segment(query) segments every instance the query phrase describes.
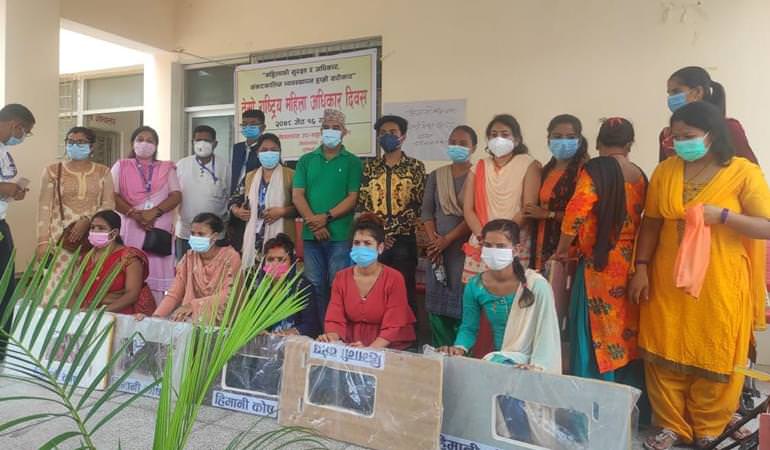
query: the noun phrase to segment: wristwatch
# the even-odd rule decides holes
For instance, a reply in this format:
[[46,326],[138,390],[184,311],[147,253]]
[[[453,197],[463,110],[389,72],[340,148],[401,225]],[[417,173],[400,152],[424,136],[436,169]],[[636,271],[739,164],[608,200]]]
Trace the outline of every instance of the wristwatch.
[[327,211],[326,214],[326,218],[328,224],[334,220],[334,216],[332,215],[330,211]]
[[555,219],[556,217],[556,212],[552,211],[549,211],[548,214],[547,218],[550,219]]

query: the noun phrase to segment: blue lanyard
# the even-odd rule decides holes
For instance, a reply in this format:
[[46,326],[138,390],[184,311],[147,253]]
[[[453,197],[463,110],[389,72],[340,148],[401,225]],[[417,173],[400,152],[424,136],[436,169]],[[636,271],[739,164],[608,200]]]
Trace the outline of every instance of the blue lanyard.
[[152,190],[152,179],[154,167],[154,163],[149,163],[149,177],[146,177],[142,166],[138,159],[136,162],[137,168],[139,173],[142,178],[144,185],[145,192],[149,194]]
[[0,162],[0,177],[3,179],[11,179],[15,177],[18,173],[18,171],[13,158],[12,158],[11,154],[6,151],[5,155],[2,156],[7,160],[7,165],[11,173],[5,173],[4,169],[6,165],[4,162]]
[[202,172],[205,171],[209,173],[212,176],[214,183],[218,183],[218,178],[215,173],[215,158],[216,157],[212,156],[211,165],[212,163],[212,168],[210,169],[200,162],[196,156],[195,160],[201,169]]

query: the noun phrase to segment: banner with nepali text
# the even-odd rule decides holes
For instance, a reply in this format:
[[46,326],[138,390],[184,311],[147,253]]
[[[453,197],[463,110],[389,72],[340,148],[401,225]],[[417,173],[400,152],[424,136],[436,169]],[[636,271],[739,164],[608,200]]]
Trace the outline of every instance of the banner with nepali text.
[[321,140],[321,120],[325,109],[337,109],[345,114],[348,133],[343,139],[344,146],[351,152],[361,156],[374,155],[376,147],[373,127],[377,113],[377,49],[371,49],[328,56],[238,66],[235,73],[236,125],[240,124],[242,112],[252,109],[261,109],[266,115],[266,132],[277,134],[281,142],[283,160],[294,160],[318,147]]

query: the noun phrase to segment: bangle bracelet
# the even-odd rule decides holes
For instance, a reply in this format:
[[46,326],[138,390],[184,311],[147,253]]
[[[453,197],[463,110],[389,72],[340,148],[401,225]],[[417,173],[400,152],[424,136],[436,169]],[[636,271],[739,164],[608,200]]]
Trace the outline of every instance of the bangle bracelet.
[[729,209],[725,208],[721,211],[720,222],[722,224],[726,224],[730,211]]
[[635,265],[649,265],[649,261],[647,260],[636,260],[635,263]]

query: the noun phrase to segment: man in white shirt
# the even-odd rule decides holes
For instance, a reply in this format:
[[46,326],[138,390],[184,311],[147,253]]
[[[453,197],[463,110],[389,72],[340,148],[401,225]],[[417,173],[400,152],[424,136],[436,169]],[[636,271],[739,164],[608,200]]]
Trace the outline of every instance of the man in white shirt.
[[216,131],[210,127],[203,124],[194,129],[193,134],[192,145],[194,154],[184,158],[177,163],[177,173],[182,193],[182,200],[175,229],[176,233],[176,257],[178,261],[190,249],[189,242],[191,222],[196,215],[206,212],[213,213],[226,220],[231,175],[230,166],[225,158],[214,156],[214,150],[217,146]]
[[[11,258],[14,247],[10,228],[5,220],[9,202],[23,200],[27,191],[28,180],[18,177],[18,171],[14,161],[9,151],[12,147],[22,143],[26,138],[32,135],[31,131],[36,123],[33,115],[25,106],[18,104],[9,104],[0,109],[0,276],[4,273],[9,264],[13,272],[13,262]],[[15,278],[11,276],[5,295],[0,300],[0,317],[4,314],[7,303],[15,288]],[[0,362],[5,356],[6,339],[0,339]],[[10,321],[0,325],[7,331],[10,325]]]

